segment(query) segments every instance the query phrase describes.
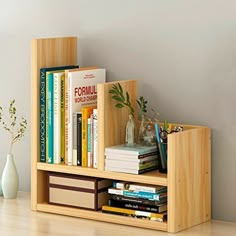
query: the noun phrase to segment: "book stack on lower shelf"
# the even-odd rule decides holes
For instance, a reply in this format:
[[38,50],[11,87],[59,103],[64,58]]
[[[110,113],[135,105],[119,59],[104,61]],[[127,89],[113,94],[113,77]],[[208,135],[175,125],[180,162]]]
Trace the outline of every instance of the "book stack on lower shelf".
[[163,222],[167,220],[167,188],[162,186],[155,186],[140,184],[125,182],[121,182],[113,181],[113,186],[107,190],[111,197],[108,202],[108,205],[102,205],[102,213],[107,213],[120,215],[151,220],[154,221]]
[[152,170],[157,169],[160,165],[160,161],[157,146],[141,146],[143,145],[128,146],[125,144],[121,144],[123,145],[118,145],[105,148],[105,170],[108,171],[113,171],[134,174],[139,174]]

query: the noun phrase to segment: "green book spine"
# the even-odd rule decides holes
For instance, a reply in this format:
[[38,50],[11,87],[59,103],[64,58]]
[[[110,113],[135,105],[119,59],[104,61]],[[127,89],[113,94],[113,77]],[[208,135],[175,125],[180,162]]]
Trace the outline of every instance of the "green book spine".
[[53,117],[54,113],[53,111],[54,107],[53,100],[54,93],[53,86],[53,73],[49,73],[48,75],[47,73],[48,92],[48,98],[47,102],[48,108],[47,106],[48,118],[48,147],[47,145],[48,151],[48,162],[49,164],[53,164],[54,163],[53,152],[54,145],[53,140]]

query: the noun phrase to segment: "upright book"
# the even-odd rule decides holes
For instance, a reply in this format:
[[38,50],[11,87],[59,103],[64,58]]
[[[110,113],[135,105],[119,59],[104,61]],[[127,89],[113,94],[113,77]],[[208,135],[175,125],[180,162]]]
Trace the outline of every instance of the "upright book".
[[41,68],[40,71],[40,130],[40,139],[39,137],[40,143],[40,162],[46,162],[46,72],[50,71],[63,70],[67,69],[78,68],[78,66],[76,65],[70,65],[68,66],[53,67]]
[[97,83],[103,83],[106,81],[105,70],[97,67],[87,67],[85,68],[75,69],[66,71],[65,82],[65,109],[66,114],[65,119],[65,133],[66,131],[65,140],[65,157],[68,165],[72,165],[73,153],[73,113],[80,112],[83,106],[89,106],[97,104]]

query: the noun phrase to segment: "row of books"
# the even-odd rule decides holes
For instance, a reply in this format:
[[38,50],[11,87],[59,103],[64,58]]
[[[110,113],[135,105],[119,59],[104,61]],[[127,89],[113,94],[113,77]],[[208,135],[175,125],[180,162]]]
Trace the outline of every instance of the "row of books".
[[[72,66],[67,66],[44,68],[40,68],[40,138],[40,161],[55,164],[65,163],[69,165],[80,165],[86,167],[96,167],[96,161],[90,159],[91,147],[95,153],[96,145],[94,150],[94,136],[96,139],[96,128],[97,112],[96,108],[97,100],[97,84],[106,82],[105,70],[97,67],[78,68],[78,66],[70,65]],[[94,130],[90,130],[92,126]],[[93,134],[92,139],[91,138],[91,133]]]
[[152,170],[156,169],[160,167],[160,163],[159,152],[157,148],[157,146],[144,146],[140,145],[128,146],[125,144],[121,144],[123,145],[118,145],[110,147],[105,148],[105,170],[108,171],[122,172],[124,173],[139,174]]
[[142,218],[156,221],[163,222],[167,220],[167,188],[162,186],[157,186],[145,185],[125,182],[121,182],[113,181],[113,187],[108,189],[108,193],[110,194],[110,198],[107,205],[102,205],[102,212],[107,213],[128,216],[138,218]]

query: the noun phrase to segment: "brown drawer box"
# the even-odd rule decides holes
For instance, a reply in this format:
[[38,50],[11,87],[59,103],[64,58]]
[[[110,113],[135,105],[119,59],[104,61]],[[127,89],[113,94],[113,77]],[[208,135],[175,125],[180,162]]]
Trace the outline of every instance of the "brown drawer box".
[[109,187],[113,184],[111,180],[103,179],[92,177],[88,177],[76,175],[58,173],[52,172],[48,172],[49,194],[49,203],[58,205],[75,207],[84,209],[97,210],[101,209],[102,205],[106,205],[109,199],[109,195],[107,189]]

